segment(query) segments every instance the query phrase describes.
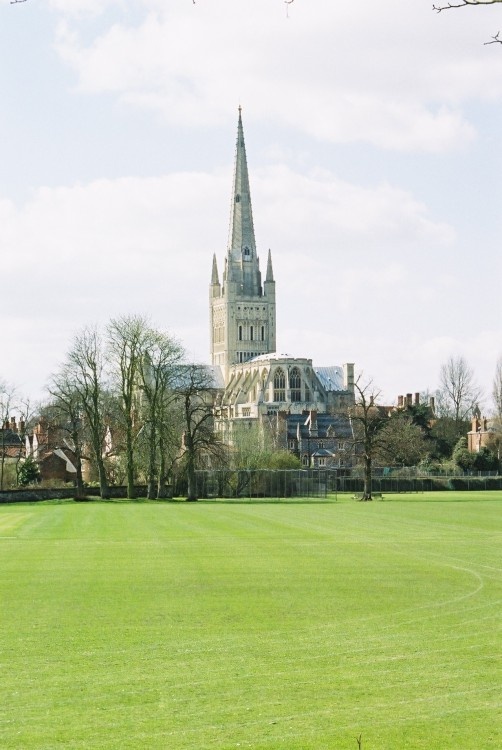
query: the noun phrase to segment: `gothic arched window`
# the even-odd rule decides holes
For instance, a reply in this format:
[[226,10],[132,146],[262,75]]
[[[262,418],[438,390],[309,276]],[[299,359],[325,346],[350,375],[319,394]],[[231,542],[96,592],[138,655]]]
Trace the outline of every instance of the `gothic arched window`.
[[286,380],[285,373],[282,368],[278,367],[274,374],[274,379],[273,383],[274,387],[274,401],[277,402],[285,401],[285,390]]
[[301,377],[299,369],[297,367],[293,367],[290,372],[289,380],[290,384],[291,400],[293,402],[301,402]]

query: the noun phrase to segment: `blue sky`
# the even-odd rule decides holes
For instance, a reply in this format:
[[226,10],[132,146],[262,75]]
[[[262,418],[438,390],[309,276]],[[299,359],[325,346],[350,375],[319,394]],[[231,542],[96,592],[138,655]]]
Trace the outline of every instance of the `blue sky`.
[[263,264],[271,247],[278,292],[278,347],[281,352],[311,357],[318,366],[351,361],[380,388],[386,401],[394,402],[399,394],[437,388],[440,365],[451,355],[464,355],[486,393],[484,409],[490,411],[490,389],[496,361],[502,352],[502,321],[498,304],[501,283],[502,107],[502,53],[500,45],[483,46],[500,27],[502,7],[464,8],[435,15],[428,0],[366,0],[342,4],[326,0],[295,0],[288,12],[282,0],[97,0],[31,0],[16,5],[0,0],[0,236],[3,288],[0,376],[36,399],[80,328],[127,313],[148,314],[154,323],[181,338],[193,359],[208,360],[208,289],[213,251],[221,268],[227,241],[238,104],[242,104],[258,250]]

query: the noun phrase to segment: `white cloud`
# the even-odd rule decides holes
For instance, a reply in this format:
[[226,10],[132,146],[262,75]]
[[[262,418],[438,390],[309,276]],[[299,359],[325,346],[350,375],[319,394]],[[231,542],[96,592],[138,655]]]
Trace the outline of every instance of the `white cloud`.
[[[229,3],[224,0],[194,4],[187,2],[178,7],[147,1],[140,22],[118,20],[100,29],[91,42],[84,42],[75,25],[60,23],[57,48],[62,58],[76,70],[81,88],[89,92],[111,92],[133,105],[158,111],[169,121],[189,125],[220,122],[230,103],[242,100],[255,117],[270,117],[324,140],[336,142],[365,141],[389,150],[443,151],[460,147],[475,138],[475,131],[461,107],[470,98],[499,96],[502,92],[502,60],[471,45],[460,65],[452,39],[442,36],[444,25],[420,3],[408,3],[404,15],[401,1],[390,0],[386,11],[368,0],[346,5],[325,2],[297,4],[289,21],[267,0],[255,0],[252,14],[242,2]],[[474,27],[480,20],[474,15]]]
[[327,170],[317,170],[305,175],[281,164],[254,172],[255,202],[260,223],[270,223],[276,232],[271,239],[277,245],[282,244],[301,252],[305,249],[298,244],[305,241],[309,228],[313,227],[317,251],[333,250],[334,246],[342,249],[345,242],[360,246],[361,252],[365,245],[372,252],[380,245],[384,244],[390,249],[394,244],[401,252],[403,247],[418,243],[440,245],[450,245],[455,239],[454,229],[446,224],[432,219],[426,206],[404,190],[385,183],[371,188],[361,187],[342,180]]
[[[24,64],[11,66],[21,41],[7,32],[3,68],[8,71],[2,125],[2,192],[11,199],[0,201],[3,287],[1,376],[37,389],[62,356],[73,333],[83,325],[127,312],[145,313],[180,336],[197,359],[207,355],[207,291],[213,250],[221,271],[227,236],[231,167],[214,171],[232,153],[234,112],[239,101],[244,107],[256,233],[262,262],[271,246],[277,283],[279,346],[321,363],[353,361],[392,396],[433,386],[440,364],[457,346],[488,381],[502,338],[496,328],[501,260],[498,252],[500,173],[497,161],[497,101],[502,97],[502,57],[496,48],[482,45],[498,27],[488,9],[437,15],[421,0],[339,3],[328,0],[295,0],[287,20],[283,0],[180,0],[47,0],[22,22]],[[47,36],[48,20],[58,25],[55,58]],[[77,86],[70,89],[68,71],[73,69]],[[18,206],[14,201],[29,194],[31,199]],[[226,149],[221,132],[231,132]],[[33,191],[33,185],[53,185]]]
[[[72,187],[40,188],[26,205],[18,209],[7,201],[0,202],[5,254],[4,277],[20,279],[4,291],[3,330],[19,345],[32,319],[35,330],[44,328],[44,355],[38,358],[29,375],[41,382],[63,356],[68,340],[80,327],[128,312],[149,313],[157,324],[171,328],[200,359],[208,352],[206,288],[209,282],[212,252],[216,252],[221,273],[225,250],[231,168],[213,173],[179,173],[157,178],[104,179]],[[352,307],[361,287],[376,288],[381,302],[403,298],[410,290],[410,270],[405,259],[397,260],[404,239],[410,247],[425,240],[439,244],[452,242],[451,230],[429,219],[426,208],[408,195],[389,186],[365,190],[341,181],[326,171],[306,176],[280,166],[257,173],[254,186],[258,207],[256,229],[263,263],[268,246],[259,237],[276,239],[274,265],[281,303],[278,316],[289,315],[311,279],[318,292],[308,304],[319,315],[337,284],[335,308],[343,315]],[[350,249],[385,245],[397,257],[386,261]],[[308,267],[300,274],[308,256]],[[34,338],[42,340],[41,330]]]
[[127,0],[49,0],[48,3],[50,9],[71,17],[96,17],[103,14],[107,9],[115,7],[124,9],[127,4]]

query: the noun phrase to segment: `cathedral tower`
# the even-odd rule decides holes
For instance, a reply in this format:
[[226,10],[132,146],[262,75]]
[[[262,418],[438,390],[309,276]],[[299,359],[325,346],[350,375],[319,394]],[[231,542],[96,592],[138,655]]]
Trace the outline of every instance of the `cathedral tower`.
[[221,285],[215,255],[213,259],[210,289],[211,363],[220,366],[226,383],[232,365],[244,362],[255,356],[274,352],[276,347],[276,319],[275,290],[271,254],[269,249],[265,280],[262,284],[259,260],[256,249],[246,154],[240,106],[238,125],[228,249],[225,260]]

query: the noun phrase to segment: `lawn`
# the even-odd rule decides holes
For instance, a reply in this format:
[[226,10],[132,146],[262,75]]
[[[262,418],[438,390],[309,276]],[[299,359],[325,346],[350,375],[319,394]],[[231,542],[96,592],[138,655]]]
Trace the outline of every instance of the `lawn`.
[[502,492],[394,496],[366,504],[342,497],[338,501],[154,503],[46,503],[0,507],[0,655],[1,683],[0,747],[4,750],[92,749],[97,750],[193,750],[243,748],[258,750],[358,750],[357,737],[363,750],[499,750],[502,746],[501,694]]

